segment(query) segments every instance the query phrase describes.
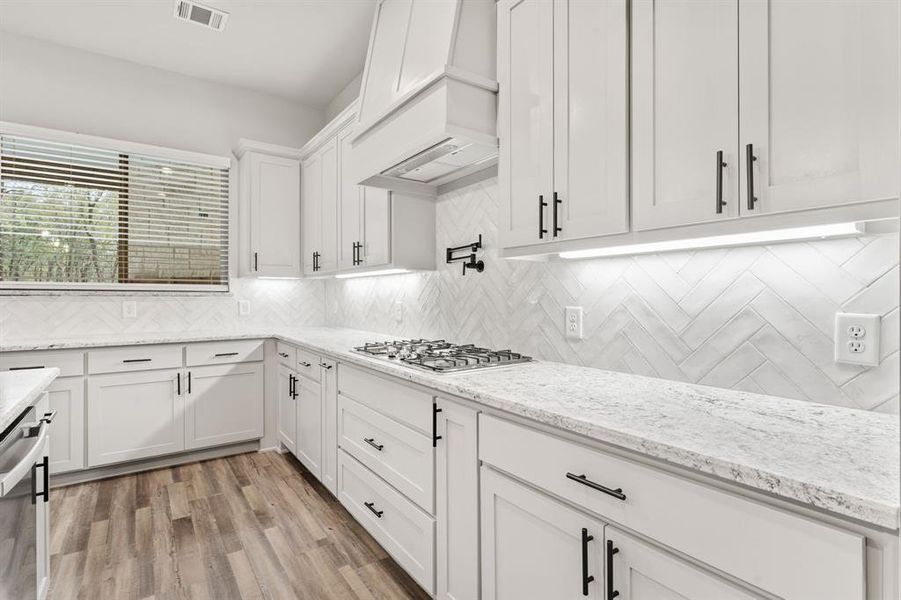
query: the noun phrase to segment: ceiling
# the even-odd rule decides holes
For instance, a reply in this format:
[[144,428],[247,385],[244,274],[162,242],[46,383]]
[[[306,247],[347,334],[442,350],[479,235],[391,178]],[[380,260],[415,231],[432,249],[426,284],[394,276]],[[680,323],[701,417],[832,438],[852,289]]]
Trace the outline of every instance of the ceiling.
[[284,97],[312,107],[322,108],[344,88],[362,69],[376,0],[200,0],[205,3],[230,13],[225,31],[218,32],[174,18],[174,0],[0,0],[0,30],[6,31],[212,81],[234,85]]

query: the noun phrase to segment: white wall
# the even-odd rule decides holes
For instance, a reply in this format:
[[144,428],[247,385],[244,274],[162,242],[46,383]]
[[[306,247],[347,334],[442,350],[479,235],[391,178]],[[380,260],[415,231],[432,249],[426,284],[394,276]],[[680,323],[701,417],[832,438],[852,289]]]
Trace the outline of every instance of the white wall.
[[209,82],[109,57],[3,32],[0,36],[0,119],[27,124],[162,146],[228,156],[239,138],[244,137],[282,145],[301,146],[325,124],[325,111],[305,107],[288,100],[245,89]]
[[354,79],[349,82],[342,91],[338,93],[327,106],[325,110],[325,117],[327,121],[330,121],[359,96],[361,86],[362,72],[360,72]]

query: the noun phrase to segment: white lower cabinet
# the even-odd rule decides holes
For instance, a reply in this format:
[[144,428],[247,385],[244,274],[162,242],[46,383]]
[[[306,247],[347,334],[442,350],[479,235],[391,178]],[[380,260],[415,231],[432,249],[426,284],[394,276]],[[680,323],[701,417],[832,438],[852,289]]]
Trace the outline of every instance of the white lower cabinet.
[[50,436],[50,458],[49,467],[52,475],[81,469],[85,467],[84,454],[85,424],[84,381],[82,377],[56,379],[48,389],[50,411],[56,411]]
[[298,378],[292,369],[279,364],[277,376],[277,434],[279,442],[292,453],[296,453],[296,434],[297,420],[296,399],[294,395],[295,387]]
[[434,410],[436,410],[435,453],[436,523],[436,597],[440,600],[479,600],[479,464],[477,445],[477,411],[442,398],[437,398]]
[[194,367],[188,371],[189,386],[185,401],[186,449],[194,449],[261,438],[263,434],[263,387],[264,369],[262,363],[235,364]]
[[717,577],[685,562],[626,533],[608,525],[605,530],[607,559],[612,568],[608,575],[607,588],[619,593],[615,597],[622,600],[750,600],[758,597],[732,585]]
[[322,480],[322,401],[321,384],[306,377],[300,377],[295,384],[296,388],[296,456],[316,478]]
[[337,362],[326,360],[322,360],[323,371],[321,379],[322,409],[322,458],[321,462],[322,468],[322,474],[321,481],[330,492],[337,495],[337,481],[338,467],[337,463],[338,441],[337,408]]
[[88,445],[88,466],[92,467],[177,452],[185,449],[184,396],[178,393],[179,381],[182,373],[180,369],[166,369],[156,371],[130,372],[91,376],[88,380],[88,423],[87,427]]
[[604,523],[490,469],[484,466],[481,471],[482,600],[573,600],[586,597],[598,600],[604,599]]

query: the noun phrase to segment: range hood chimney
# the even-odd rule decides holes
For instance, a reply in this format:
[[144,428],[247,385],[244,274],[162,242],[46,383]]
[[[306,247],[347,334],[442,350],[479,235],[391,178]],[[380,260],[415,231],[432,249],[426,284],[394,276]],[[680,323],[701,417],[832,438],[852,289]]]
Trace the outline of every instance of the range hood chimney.
[[402,192],[435,195],[439,186],[487,167],[496,162],[497,154],[496,9],[495,0],[380,0],[376,9],[363,77],[358,118],[352,143],[354,176],[358,183]]

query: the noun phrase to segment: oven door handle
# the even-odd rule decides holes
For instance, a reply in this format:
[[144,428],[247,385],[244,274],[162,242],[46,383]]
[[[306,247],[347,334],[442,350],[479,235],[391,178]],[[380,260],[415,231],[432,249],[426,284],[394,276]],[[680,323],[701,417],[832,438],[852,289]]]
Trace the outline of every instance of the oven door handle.
[[[37,435],[32,447],[17,465],[10,470],[0,475],[0,496],[4,496],[11,491],[42,457],[45,451],[49,427],[49,423],[42,420],[37,428]],[[31,424],[22,427],[20,431],[23,438],[28,438],[33,437],[29,434],[34,429],[36,424]]]

